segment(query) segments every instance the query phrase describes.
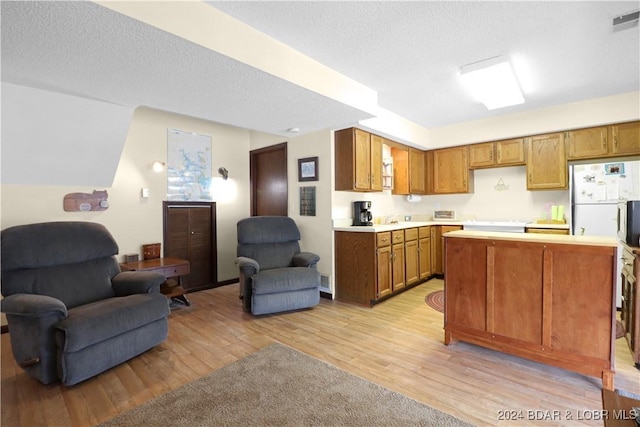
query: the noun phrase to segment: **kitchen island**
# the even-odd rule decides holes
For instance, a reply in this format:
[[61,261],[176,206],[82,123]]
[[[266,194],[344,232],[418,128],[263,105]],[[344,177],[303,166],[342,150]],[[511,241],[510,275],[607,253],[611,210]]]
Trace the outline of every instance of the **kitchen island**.
[[601,377],[604,389],[613,390],[615,325],[615,296],[617,239],[580,236],[469,231],[456,231],[445,234],[445,344],[449,345],[458,340],[467,342],[587,375]]

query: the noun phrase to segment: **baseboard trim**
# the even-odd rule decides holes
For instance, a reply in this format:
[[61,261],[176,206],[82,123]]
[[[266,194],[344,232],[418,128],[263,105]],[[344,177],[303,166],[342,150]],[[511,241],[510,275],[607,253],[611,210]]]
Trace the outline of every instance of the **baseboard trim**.
[[224,286],[232,284],[236,284],[239,283],[239,278],[233,278],[235,279],[231,279],[217,282],[216,286],[214,287]]

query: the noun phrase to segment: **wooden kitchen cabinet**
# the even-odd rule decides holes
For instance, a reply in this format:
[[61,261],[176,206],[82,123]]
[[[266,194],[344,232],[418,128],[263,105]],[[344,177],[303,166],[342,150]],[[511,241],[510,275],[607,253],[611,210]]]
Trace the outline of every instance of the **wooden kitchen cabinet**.
[[602,158],[619,156],[636,155],[640,155],[640,122],[632,122],[574,130],[566,132],[567,148],[567,156],[568,160]]
[[468,152],[468,146],[459,146],[455,147],[428,151],[426,155],[427,183],[427,194],[443,194],[466,193],[472,192],[472,176],[469,171]]
[[392,285],[392,291],[395,292],[405,287],[406,286],[405,263],[404,230],[397,230],[392,232]]
[[419,282],[428,279],[433,274],[432,270],[431,241],[431,229],[430,225],[425,227],[419,227],[418,232],[418,266]]
[[388,296],[393,292],[393,254],[391,245],[386,245],[388,246],[379,247],[376,252],[377,270],[377,277],[375,299]]
[[[400,292],[423,281],[420,277],[420,254],[418,250],[419,234],[418,228],[412,228],[381,232],[363,232],[335,231],[336,277],[336,300],[344,301],[367,305],[372,305],[377,302]],[[408,231],[409,240],[405,240],[405,231]],[[420,279],[414,281],[416,274]]]
[[418,237],[419,233],[418,228],[404,229],[405,237],[405,279],[407,286],[416,283],[420,280],[420,250]]
[[404,195],[413,194],[426,194],[425,154],[425,152],[411,147],[395,146],[390,148],[393,160],[393,176],[394,182],[392,194],[400,194]]
[[[390,233],[387,238],[387,244],[389,256],[387,262],[381,257],[379,262],[377,258],[380,253],[376,240],[381,238],[382,233],[362,232],[334,231],[334,237],[335,253],[336,299],[344,301],[362,304],[371,304],[378,298],[377,293],[382,292],[385,296],[391,293],[382,289],[378,290],[379,265],[390,265]],[[391,283],[391,280],[383,280],[382,283]],[[390,275],[390,267],[388,270]]]
[[350,191],[382,191],[382,138],[356,128],[350,128],[336,131],[334,135],[336,176],[335,189]]
[[612,155],[640,155],[640,121],[636,121],[625,123],[617,124],[609,126],[611,147],[610,151]]
[[558,367],[602,378],[604,389],[613,389],[615,326],[615,289],[616,247],[591,244],[557,243],[561,240],[546,240],[540,237],[524,238],[520,240],[479,237],[450,236],[446,240],[445,300],[445,345],[460,340]]
[[425,152],[414,148],[409,148],[409,194],[426,194],[426,169]]
[[640,370],[640,301],[638,291],[638,283],[637,279],[640,274],[640,248],[634,248],[623,244],[623,248],[622,255],[623,265],[621,273],[622,279],[622,297],[621,320],[625,334],[625,338],[630,348],[635,366]]
[[609,153],[608,142],[608,126],[595,127],[570,131],[566,133],[567,145],[567,155],[568,159],[581,159],[596,158],[605,156]]
[[431,227],[431,236],[432,264],[433,274],[444,275],[444,253],[445,255],[444,246],[445,241],[444,238],[444,234],[448,232],[462,230],[463,226],[445,225],[436,225]]
[[487,168],[507,166],[524,165],[525,159],[524,138],[506,140],[476,144],[469,145],[469,169]]
[[469,167],[472,169],[488,167],[495,167],[495,142],[488,142],[486,143],[482,143],[469,145]]
[[527,190],[535,190],[566,189],[568,185],[568,170],[565,147],[565,132],[533,136],[526,139],[527,151],[526,167],[527,179]]
[[377,270],[376,299],[384,297],[405,287],[405,261],[404,230],[397,230],[390,232],[384,232],[376,233],[376,252]]

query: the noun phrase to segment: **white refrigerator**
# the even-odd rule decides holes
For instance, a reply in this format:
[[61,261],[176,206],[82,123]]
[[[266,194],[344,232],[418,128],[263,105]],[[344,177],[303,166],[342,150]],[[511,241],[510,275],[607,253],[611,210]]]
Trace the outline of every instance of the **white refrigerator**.
[[[627,162],[608,162],[589,164],[575,164],[570,166],[570,196],[571,206],[570,227],[573,235],[606,236],[617,238],[617,204],[619,200],[640,200],[640,161],[629,161]],[[622,296],[621,281],[621,275],[622,263],[620,259],[622,249],[619,245],[618,252],[617,283],[617,306],[621,307]]]

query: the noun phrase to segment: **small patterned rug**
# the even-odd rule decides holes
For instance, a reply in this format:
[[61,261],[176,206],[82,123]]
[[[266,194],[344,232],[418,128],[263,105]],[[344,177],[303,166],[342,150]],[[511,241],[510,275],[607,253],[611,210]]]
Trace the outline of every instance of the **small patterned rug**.
[[436,310],[444,314],[444,290],[439,290],[430,293],[425,297],[425,301],[427,305]]

